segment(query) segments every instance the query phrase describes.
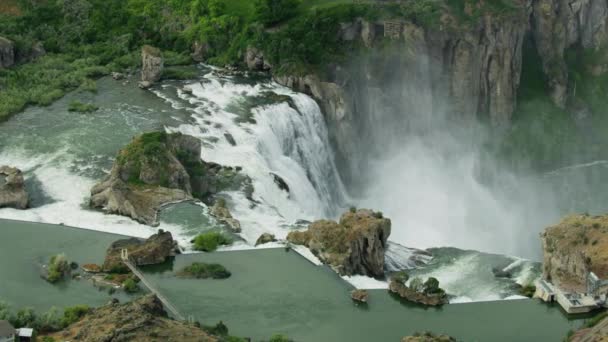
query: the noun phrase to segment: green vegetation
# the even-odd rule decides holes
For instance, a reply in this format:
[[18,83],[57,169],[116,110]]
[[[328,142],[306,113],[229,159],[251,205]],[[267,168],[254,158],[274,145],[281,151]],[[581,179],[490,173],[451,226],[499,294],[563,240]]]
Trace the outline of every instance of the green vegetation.
[[138,285],[136,280],[133,279],[133,277],[129,277],[122,283],[122,287],[125,292],[130,293],[135,293],[140,291],[140,289]]
[[197,78],[198,74],[198,70],[193,66],[175,66],[171,67],[168,67],[163,70],[162,77],[164,79],[184,80]]
[[254,0],[254,16],[258,21],[267,26],[273,25],[294,17],[298,13],[299,0]]
[[591,328],[598,324],[601,321],[608,317],[608,312],[603,312],[599,314],[590,319],[585,322],[585,328]]
[[[129,175],[130,174],[129,182],[133,184],[140,185],[144,184],[139,178],[143,162],[152,162],[156,164],[158,169],[163,169],[163,163],[166,159],[167,146],[166,145],[168,134],[160,130],[155,132],[147,132],[133,139],[131,143],[121,150],[117,158],[117,162],[121,165],[130,165]],[[164,185],[167,181],[165,178],[160,185]]]
[[293,342],[293,340],[284,335],[280,334],[274,334],[269,340],[269,342]]
[[72,101],[69,105],[68,110],[72,112],[89,113],[97,111],[99,107],[93,104],[89,103],[83,103],[79,101]]
[[198,235],[193,241],[195,250],[210,252],[215,251],[219,246],[232,244],[232,240],[223,234],[219,232],[206,232]]
[[200,279],[205,279],[209,278],[218,279],[225,279],[231,276],[231,273],[223,266],[219,264],[211,264],[195,262],[190,265],[185,267],[177,273],[178,276],[185,277],[190,277]]
[[89,307],[85,305],[79,305],[65,308],[63,312],[56,308],[52,308],[48,311],[42,314],[38,314],[31,308],[23,308],[14,312],[11,307],[0,300],[0,320],[8,320],[15,328],[28,327],[34,328],[36,331],[44,333],[58,331],[77,321],[89,311]]
[[70,265],[65,255],[63,254],[59,254],[51,257],[48,266],[46,280],[51,283],[55,283],[64,278],[65,275],[70,272]]
[[392,279],[393,279],[401,283],[406,284],[409,279],[410,278],[408,273],[405,271],[401,271],[392,275]]

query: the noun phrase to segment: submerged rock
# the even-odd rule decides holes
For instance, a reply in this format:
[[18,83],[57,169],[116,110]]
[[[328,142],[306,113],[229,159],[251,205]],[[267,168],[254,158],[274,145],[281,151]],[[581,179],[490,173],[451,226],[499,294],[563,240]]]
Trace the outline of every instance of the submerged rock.
[[153,226],[157,224],[157,212],[163,205],[196,198],[204,200],[216,192],[228,189],[239,189],[250,183],[250,179],[231,168],[226,168],[214,163],[207,163],[201,160],[201,142],[196,138],[178,133],[170,134],[163,132],[149,132],[137,137],[119,152],[109,176],[91,189],[90,207],[100,208],[109,213],[127,216],[139,222]]
[[178,321],[169,318],[160,300],[154,294],[149,294],[131,302],[120,304],[113,301],[102,307],[91,310],[82,318],[62,331],[49,335],[57,341],[159,341],[212,342],[220,341],[219,339],[191,323]]
[[25,187],[24,180],[21,170],[7,166],[0,166],[0,208],[9,207],[19,209],[24,209],[28,208],[29,200]]
[[606,260],[608,256],[608,216],[572,215],[564,218],[559,224],[547,228],[541,235],[543,250],[543,277],[564,290],[586,292],[586,280],[589,272],[593,272],[601,279],[608,279],[608,264]]
[[260,235],[255,244],[255,246],[277,241],[274,234],[266,233],[264,233]]
[[136,266],[163,263],[170,257],[180,253],[177,243],[172,237],[172,233],[159,230],[158,233],[151,236],[146,240],[133,238],[118,240],[111,244],[107,251],[104,263],[102,269],[106,272],[118,272],[126,270],[126,266],[123,263],[121,257],[121,249],[127,249],[129,258]]
[[142,48],[142,61],[141,80],[140,84],[139,84],[141,88],[147,88],[156,82],[160,80],[162,73],[164,65],[163,58],[159,49],[145,44]]
[[431,306],[439,306],[448,303],[448,298],[445,292],[441,291],[437,293],[427,293],[424,291],[420,291],[407,286],[403,282],[396,278],[392,278],[389,287],[389,291],[408,301],[424,305]]
[[313,222],[306,231],[292,232],[288,234],[287,240],[292,243],[306,246],[325,263],[329,265],[342,275],[351,275],[358,274],[375,277],[384,277],[384,256],[388,237],[391,231],[391,221],[378,213],[365,209],[344,213],[339,222],[324,220]]
[[366,303],[368,299],[368,292],[365,290],[361,290],[358,289],[351,291],[351,297],[354,301],[362,303]]

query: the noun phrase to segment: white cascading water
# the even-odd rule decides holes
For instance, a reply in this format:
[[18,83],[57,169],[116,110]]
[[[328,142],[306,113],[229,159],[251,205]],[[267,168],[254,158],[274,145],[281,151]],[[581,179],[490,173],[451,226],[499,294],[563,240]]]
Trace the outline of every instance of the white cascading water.
[[[239,219],[243,228],[242,236],[250,243],[254,243],[261,233],[268,232],[275,234],[279,238],[285,238],[289,230],[284,228],[300,220],[313,220],[323,218],[333,218],[345,202],[347,195],[335,165],[323,116],[316,102],[304,94],[296,93],[275,83],[258,83],[254,85],[237,84],[221,78],[213,72],[204,76],[202,81],[186,85],[187,92],[177,87],[173,88],[179,99],[172,99],[164,93],[171,91],[171,86],[155,93],[171,102],[174,107],[190,106],[195,123],[166,128],[170,131],[177,131],[198,137],[204,141],[202,155],[203,160],[229,166],[240,166],[253,181],[255,206],[241,192],[226,193],[234,216]],[[265,96],[268,91],[281,95],[289,96],[295,108],[286,102],[254,107],[252,112],[255,123],[238,122],[238,115],[228,110],[245,97]],[[289,186],[289,192],[281,189],[275,182],[274,175],[279,176]],[[225,135],[230,135],[234,140],[234,146]]]

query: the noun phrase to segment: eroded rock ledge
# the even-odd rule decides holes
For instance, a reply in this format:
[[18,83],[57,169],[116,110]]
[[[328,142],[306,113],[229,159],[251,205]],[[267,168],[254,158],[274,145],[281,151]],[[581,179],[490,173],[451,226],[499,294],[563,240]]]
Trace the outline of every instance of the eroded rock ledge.
[[212,195],[220,191],[231,189],[242,189],[251,193],[251,181],[247,176],[240,173],[238,169],[223,166],[201,160],[201,142],[197,138],[179,133],[149,132],[137,137],[120,151],[110,173],[105,180],[94,186],[91,191],[90,207],[100,208],[109,213],[127,216],[141,223],[153,226],[157,224],[157,212],[164,205],[196,198],[207,202]]
[[313,222],[306,231],[296,231],[288,233],[287,240],[292,243],[306,246],[321,260],[332,267],[341,275],[353,275],[357,274],[374,277],[384,277],[384,254],[387,247],[387,240],[391,232],[391,219],[384,218],[381,213],[365,209],[348,211],[341,217],[339,222],[324,220]]
[[544,256],[543,265],[543,277],[564,290],[586,292],[586,277],[589,272],[593,272],[601,279],[608,279],[608,265],[606,261],[608,254],[608,216],[592,216],[583,214],[567,216],[558,224],[547,228],[541,235]]
[[0,208],[9,207],[19,209],[27,209],[29,202],[28,195],[25,189],[24,180],[21,170],[7,166],[0,166]]

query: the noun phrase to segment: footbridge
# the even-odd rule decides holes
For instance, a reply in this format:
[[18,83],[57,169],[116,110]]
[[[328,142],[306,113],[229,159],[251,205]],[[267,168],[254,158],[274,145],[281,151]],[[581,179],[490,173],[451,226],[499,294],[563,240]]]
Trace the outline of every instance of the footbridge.
[[130,270],[133,274],[139,278],[141,282],[147,287],[149,291],[156,295],[156,296],[163,304],[168,311],[173,315],[175,319],[182,321],[186,320],[185,318],[171,302],[164,296],[160,292],[153,284],[148,281],[132,262],[129,258],[128,251],[127,249],[121,249],[121,258],[123,262]]

